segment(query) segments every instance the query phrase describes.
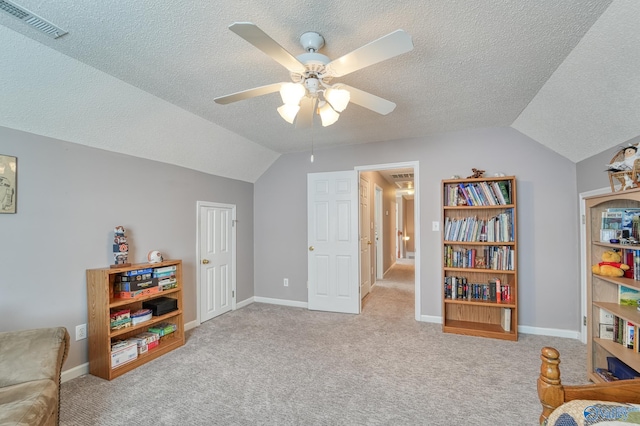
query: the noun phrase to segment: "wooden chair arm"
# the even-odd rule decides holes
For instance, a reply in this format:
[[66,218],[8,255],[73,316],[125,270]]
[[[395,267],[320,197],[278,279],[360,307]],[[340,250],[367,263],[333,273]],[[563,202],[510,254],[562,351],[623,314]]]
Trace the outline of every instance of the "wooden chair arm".
[[640,379],[623,380],[593,384],[564,386],[561,382],[559,366],[560,362],[559,352],[554,348],[545,346],[541,351],[541,364],[540,375],[537,382],[538,395],[543,408],[539,421],[541,425],[554,410],[565,402],[577,399],[632,403],[640,404]]

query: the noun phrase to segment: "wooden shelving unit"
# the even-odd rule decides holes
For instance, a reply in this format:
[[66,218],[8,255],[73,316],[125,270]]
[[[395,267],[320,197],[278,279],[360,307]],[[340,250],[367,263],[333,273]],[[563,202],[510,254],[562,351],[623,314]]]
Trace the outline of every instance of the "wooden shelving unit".
[[[92,269],[86,271],[87,283],[88,311],[89,367],[90,374],[109,380],[113,379],[133,369],[185,344],[182,293],[183,286],[182,275],[182,260],[167,260],[159,263],[149,264],[135,264],[128,267]],[[177,287],[154,294],[132,299],[120,299],[114,297],[115,276],[128,271],[149,268],[157,268],[176,265]],[[139,354],[137,359],[111,369],[111,343],[127,339],[145,331],[150,327],[165,321],[176,324],[177,330],[161,339],[159,345],[146,353]],[[154,299],[162,296],[169,297],[177,300],[178,309],[162,316],[153,316],[151,320],[126,328],[112,331],[110,325],[110,311],[115,308],[135,310],[141,309],[144,301]]]
[[[442,313],[443,332],[486,337],[514,341],[518,339],[518,301],[516,180],[514,176],[491,178],[450,179],[442,181],[442,215],[444,227],[442,231],[443,263],[442,272],[443,300]],[[509,219],[507,237],[497,241],[491,241],[472,233],[462,240],[448,240],[451,235],[447,235],[447,222],[461,221],[468,218],[486,222],[490,219],[508,212]],[[453,278],[466,280],[467,284],[487,284],[492,279],[499,279],[501,284],[510,286],[510,300],[493,301],[476,298],[477,294],[470,289],[463,298],[447,298],[446,283]],[[484,203],[471,203],[461,205],[452,199],[452,188],[470,185],[480,187],[485,184],[489,186],[499,182],[505,182],[509,192],[509,204],[494,204],[494,201],[489,201],[491,196],[485,192]],[[447,252],[468,252],[475,249],[475,257],[494,248],[501,248],[510,252],[511,260],[509,269],[499,268],[491,269],[491,265],[459,264],[451,265]],[[505,313],[510,316],[510,327],[507,332],[502,326],[502,317]],[[457,196],[462,196],[460,191]]]
[[[586,217],[587,265],[585,265],[587,280],[587,376],[592,381],[598,383],[604,380],[595,373],[596,368],[602,368],[607,369],[607,357],[615,357],[640,373],[640,354],[637,349],[640,342],[637,335],[640,322],[640,312],[636,307],[619,305],[619,290],[621,286],[640,290],[640,281],[631,278],[619,277],[605,277],[592,273],[591,267],[601,261],[603,252],[609,250],[621,251],[628,249],[640,250],[640,245],[615,244],[600,241],[600,233],[602,221],[602,212],[606,211],[611,208],[640,208],[640,188],[589,197],[585,199]],[[635,349],[631,349],[610,339],[600,337],[600,313],[601,309],[634,324]]]

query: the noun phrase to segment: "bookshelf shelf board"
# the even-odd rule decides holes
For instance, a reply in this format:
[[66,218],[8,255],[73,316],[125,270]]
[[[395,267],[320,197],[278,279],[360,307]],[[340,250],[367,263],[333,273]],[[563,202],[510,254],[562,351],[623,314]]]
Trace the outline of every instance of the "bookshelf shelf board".
[[631,278],[619,277],[612,277],[597,275],[593,274],[593,279],[599,279],[619,286],[623,286],[635,289],[640,290],[640,281],[635,280]]
[[496,275],[497,274],[516,274],[516,271],[508,270],[498,270],[483,268],[461,268],[445,267],[443,271],[456,272],[470,272]]
[[636,324],[640,324],[640,311],[636,308],[638,307],[621,305],[616,303],[606,302],[598,302],[594,301],[593,305],[603,309],[608,312],[614,315]]
[[513,331],[507,332],[498,324],[491,324],[467,321],[447,320],[444,326],[444,331],[450,333],[465,335],[469,335],[495,338],[499,339],[517,341],[517,334]]
[[515,243],[511,241],[509,242],[489,242],[467,241],[455,241],[445,240],[443,243],[446,245],[462,245],[485,246],[515,246]]
[[607,242],[594,241],[592,244],[596,246],[599,246],[618,250],[625,249],[640,250],[640,245],[632,244],[614,244]]
[[480,306],[486,306],[500,308],[516,308],[516,305],[511,303],[501,303],[486,301],[475,300],[453,299],[445,299],[444,302],[446,304],[458,304]]
[[626,364],[636,370],[640,370],[640,362],[638,359],[638,353],[631,350],[616,342],[610,340],[598,338],[593,337],[593,342],[601,347],[605,350],[612,355],[616,357]]
[[177,293],[181,291],[181,287],[179,285],[178,287],[153,294],[139,297],[131,299],[118,298],[114,298],[110,299],[109,307],[114,308],[126,305],[129,305],[136,302],[141,302],[156,298],[160,296],[164,296]]
[[131,333],[132,331],[136,331],[140,330],[144,331],[152,325],[159,323],[177,316],[182,314],[182,310],[176,310],[161,316],[155,316],[150,320],[137,324],[133,326],[122,329],[112,331],[109,335],[110,338],[112,338]]

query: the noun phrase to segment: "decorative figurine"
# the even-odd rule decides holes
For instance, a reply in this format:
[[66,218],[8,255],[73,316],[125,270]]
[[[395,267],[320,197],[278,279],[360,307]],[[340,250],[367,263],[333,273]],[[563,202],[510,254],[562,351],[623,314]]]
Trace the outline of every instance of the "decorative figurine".
[[473,175],[466,177],[469,178],[480,178],[484,177],[485,170],[479,170],[481,169],[472,168]]
[[163,257],[162,253],[156,250],[155,250],[148,252],[147,258],[149,263],[159,263],[163,261]]
[[119,266],[129,266],[128,259],[128,255],[129,247],[123,226],[116,226],[114,229],[114,242],[113,247],[114,265]]

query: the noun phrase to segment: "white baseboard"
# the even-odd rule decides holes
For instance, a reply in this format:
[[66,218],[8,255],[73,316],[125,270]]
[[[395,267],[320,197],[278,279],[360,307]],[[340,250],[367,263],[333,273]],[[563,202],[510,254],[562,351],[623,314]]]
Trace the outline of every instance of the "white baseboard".
[[194,320],[190,322],[184,324],[184,330],[185,332],[197,327],[200,325],[198,321],[196,320]]
[[250,298],[244,300],[236,303],[236,309],[240,309],[254,303],[254,297],[250,297]]
[[88,362],[72,368],[61,373],[61,381],[62,383],[84,375],[89,374],[89,364]]
[[421,315],[419,320],[420,322],[424,322],[433,323],[442,324],[442,318],[439,316],[433,316],[425,315]]
[[254,302],[261,303],[272,304],[286,306],[304,308],[308,308],[308,303],[306,302],[293,301],[289,300],[260,297],[253,297]]
[[546,328],[526,326],[519,326],[518,330],[520,333],[546,336],[568,338],[581,340],[581,335],[579,331],[571,330],[567,330]]
[[[555,337],[568,338],[580,340],[581,336],[580,331],[545,328],[526,326],[518,326],[518,333]],[[438,316],[421,315],[419,321],[422,322],[442,324],[442,318]]]

